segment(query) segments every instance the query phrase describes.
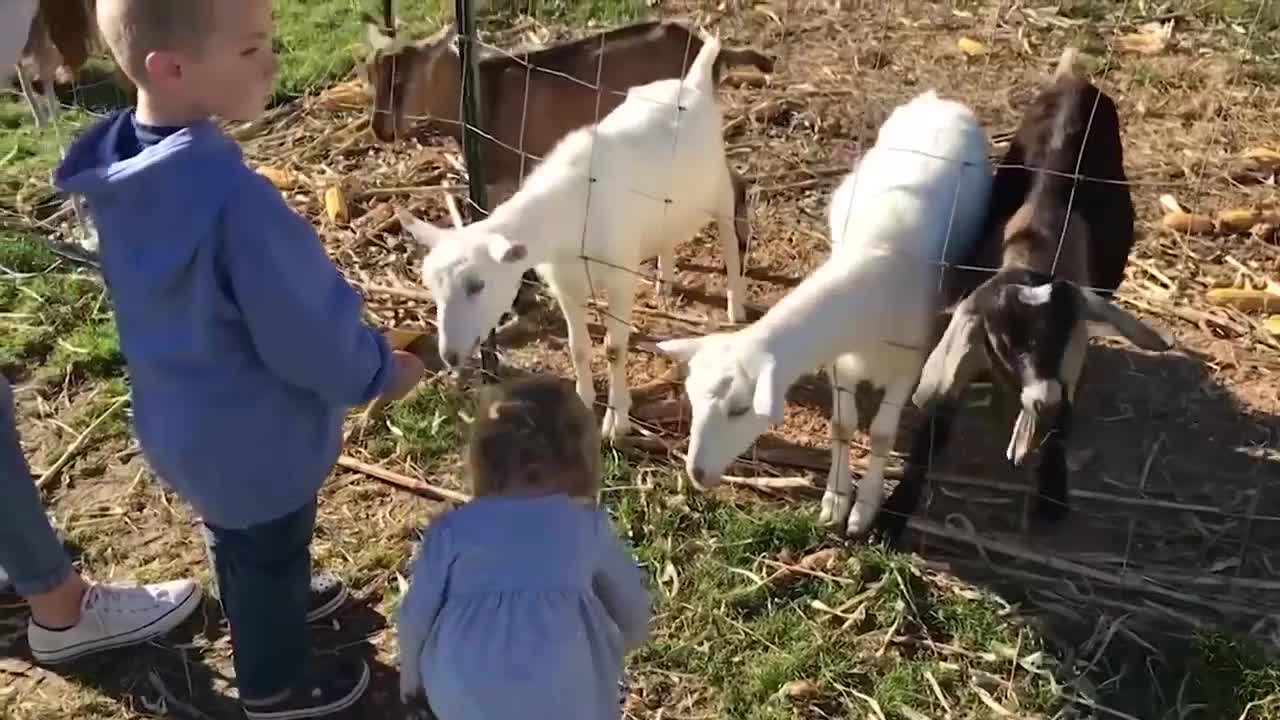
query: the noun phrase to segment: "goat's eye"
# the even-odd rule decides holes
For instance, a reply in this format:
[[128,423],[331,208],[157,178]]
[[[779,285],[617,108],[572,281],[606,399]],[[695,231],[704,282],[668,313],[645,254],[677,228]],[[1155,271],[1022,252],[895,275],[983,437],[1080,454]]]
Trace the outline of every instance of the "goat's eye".
[[485,284],[482,280],[476,278],[472,278],[467,280],[464,286],[464,291],[468,297],[474,297],[484,290]]
[[739,418],[745,415],[749,411],[749,406],[744,405],[742,406],[731,406],[726,413],[729,418]]

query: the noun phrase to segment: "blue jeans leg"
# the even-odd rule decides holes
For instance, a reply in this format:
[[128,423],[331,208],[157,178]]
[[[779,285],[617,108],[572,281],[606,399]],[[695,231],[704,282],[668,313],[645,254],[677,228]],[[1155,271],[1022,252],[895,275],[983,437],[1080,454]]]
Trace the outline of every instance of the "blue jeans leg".
[[7,380],[0,376],[0,574],[7,574],[17,593],[26,596],[49,592],[67,580],[73,572],[70,559],[49,523],[19,443],[12,390]]
[[224,529],[205,523],[205,539],[215,572],[221,604],[230,626],[234,664],[241,700],[259,700],[269,698],[300,683],[305,675],[309,658],[309,635],[306,618],[311,568],[310,550],[317,505],[313,502],[282,518],[245,529]]

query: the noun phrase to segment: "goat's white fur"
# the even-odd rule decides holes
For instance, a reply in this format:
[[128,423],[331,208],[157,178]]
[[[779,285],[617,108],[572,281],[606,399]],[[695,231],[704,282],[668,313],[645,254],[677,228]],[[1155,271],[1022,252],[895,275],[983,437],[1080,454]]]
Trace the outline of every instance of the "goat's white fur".
[[533,266],[556,297],[567,322],[569,344],[580,397],[590,406],[594,403],[586,301],[601,289],[607,294],[609,310],[604,319],[610,369],[608,405],[601,432],[612,440],[628,433],[631,398],[626,383],[625,366],[636,283],[644,260],[658,256],[662,280],[670,281],[676,244],[691,238],[714,216],[728,267],[728,312],[734,321],[746,320],[734,220],[734,193],[724,152],[721,111],[711,73],[721,43],[707,36],[685,79],[665,79],[629,89],[626,100],[598,123],[567,134],[528,177],[521,189],[483,220],[455,231],[438,228],[401,212],[402,223],[429,251],[422,264],[422,277],[437,302],[440,353],[445,362],[467,359],[512,303],[522,272]]
[[[954,263],[974,245],[992,188],[986,135],[967,106],[939,98],[932,90],[895,109],[878,133],[877,141],[835,191],[829,210],[832,256],[753,325],[737,332],[661,342],[659,348],[690,366],[685,385],[692,408],[691,438],[686,470],[703,487],[716,485],[724,468],[773,422],[782,419],[786,389],[802,375],[829,363],[833,390],[832,461],[819,519],[827,525],[845,525],[850,535],[865,533],[880,506],[885,465],[895,440],[901,410],[911,392],[932,337],[939,308],[938,292],[942,259]],[[848,453],[858,416],[853,391],[863,381],[886,391],[870,426],[872,457],[853,505]]]

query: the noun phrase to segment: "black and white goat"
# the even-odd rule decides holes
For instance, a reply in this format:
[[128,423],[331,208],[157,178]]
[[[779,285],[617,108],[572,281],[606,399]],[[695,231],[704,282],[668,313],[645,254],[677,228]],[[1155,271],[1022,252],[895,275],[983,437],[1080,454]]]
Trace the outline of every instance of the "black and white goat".
[[927,479],[928,466],[945,450],[962,391],[982,370],[991,370],[997,380],[1020,394],[1020,407],[1006,455],[1015,466],[1022,463],[1043,417],[1046,426],[1038,469],[1038,496],[1032,511],[1035,521],[1050,523],[1063,519],[1068,511],[1066,444],[1071,428],[1074,401],[1090,335],[1119,335],[1147,351],[1166,351],[1171,343],[1109,300],[1122,279],[1134,238],[1134,210],[1124,170],[1119,115],[1112,99],[1074,71],[1075,49],[1067,49],[1050,84],[1031,103],[996,174],[983,243],[970,266],[991,267],[998,261],[1000,270],[983,282],[962,283],[952,298],[961,298],[941,339],[926,360],[912,401],[929,415],[915,435],[904,478],[884,506],[875,523],[885,540],[895,541],[918,504]]

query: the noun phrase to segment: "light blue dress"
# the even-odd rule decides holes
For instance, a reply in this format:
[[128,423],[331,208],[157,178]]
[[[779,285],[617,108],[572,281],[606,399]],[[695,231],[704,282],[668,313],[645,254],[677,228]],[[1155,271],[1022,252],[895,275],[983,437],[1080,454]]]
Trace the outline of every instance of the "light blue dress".
[[425,533],[409,591],[403,599],[398,620],[402,696],[423,690],[439,720],[610,720],[621,716],[617,692],[625,654],[647,640],[651,600],[641,573],[630,553],[613,533],[607,514],[560,494],[533,498],[481,497],[433,521]]

